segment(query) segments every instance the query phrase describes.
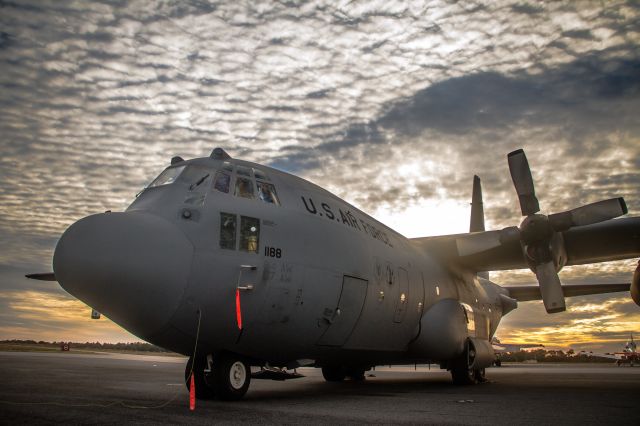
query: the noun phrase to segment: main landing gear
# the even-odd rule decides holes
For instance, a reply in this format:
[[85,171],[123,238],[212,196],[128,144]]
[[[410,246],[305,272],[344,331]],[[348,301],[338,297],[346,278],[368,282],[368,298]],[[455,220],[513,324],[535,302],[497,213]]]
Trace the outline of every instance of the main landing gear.
[[205,400],[215,398],[223,400],[238,400],[242,398],[247,391],[250,383],[251,375],[250,367],[246,362],[236,355],[228,353],[214,354],[210,370],[208,367],[208,361],[206,357],[197,358],[195,364],[190,357],[185,369],[185,380],[187,388],[190,390],[190,376],[193,371],[197,399]]
[[365,369],[357,367],[348,367],[342,366],[328,365],[322,367],[322,373],[325,380],[329,382],[339,382],[343,381],[348,376],[352,381],[365,381]]
[[486,380],[485,375],[485,368],[474,368],[474,364],[476,353],[474,346],[470,341],[466,342],[464,351],[460,357],[451,363],[450,368],[451,373],[454,384],[459,385],[471,385],[487,381]]

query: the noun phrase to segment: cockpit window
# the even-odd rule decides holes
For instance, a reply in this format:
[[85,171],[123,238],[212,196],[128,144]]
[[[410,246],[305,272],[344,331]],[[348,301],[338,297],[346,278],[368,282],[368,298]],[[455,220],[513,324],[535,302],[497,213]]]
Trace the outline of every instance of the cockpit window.
[[215,176],[214,189],[224,193],[228,193],[230,184],[231,176],[230,174],[222,171],[218,171]]
[[220,248],[226,249],[235,250],[236,246],[236,215],[227,213],[221,213],[220,221]]
[[235,191],[235,195],[241,197],[253,199],[254,197],[254,192],[253,181],[248,178],[237,176],[236,180]]
[[249,217],[241,216],[240,245],[240,250],[256,253],[258,253],[259,244],[260,224],[259,219]]
[[185,168],[184,164],[183,166],[173,167],[168,168],[161,173],[148,187],[149,188],[170,184],[174,182],[182,172]]
[[256,180],[257,179],[268,181],[270,180],[267,175],[260,170],[256,169],[253,169]]
[[276,205],[280,205],[276,192],[274,184],[258,181],[257,182],[258,194],[258,198],[264,202],[271,203]]
[[242,166],[238,166],[237,169],[237,174],[240,176],[244,176],[251,177],[251,168],[246,167]]
[[183,173],[179,176],[178,180],[185,183],[189,185],[189,190],[192,191],[199,190],[208,186],[211,180],[211,176],[213,172],[208,168],[202,166],[196,165],[188,165]]
[[233,172],[233,166],[230,162],[226,161],[225,161],[222,166],[222,169],[229,172]]

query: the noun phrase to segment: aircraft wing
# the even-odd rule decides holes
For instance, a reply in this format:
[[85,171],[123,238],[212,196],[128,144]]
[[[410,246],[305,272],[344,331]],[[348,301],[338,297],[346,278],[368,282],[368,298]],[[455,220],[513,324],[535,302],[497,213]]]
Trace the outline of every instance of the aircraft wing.
[[[586,295],[607,293],[629,291],[630,287],[630,283],[603,283],[601,284],[576,284],[562,285],[562,290],[565,297],[579,296]],[[510,297],[519,301],[523,301],[542,300],[540,285],[525,285],[503,286],[508,292]]]
[[[490,271],[528,268],[519,239],[509,237],[501,231],[485,231],[470,233],[411,239],[411,243],[445,262],[477,271]],[[562,233],[567,255],[566,266],[603,262],[640,257],[640,217],[619,218],[590,225],[576,226]],[[493,247],[476,251],[474,245],[486,246],[488,240]],[[464,255],[465,250],[472,254]]]

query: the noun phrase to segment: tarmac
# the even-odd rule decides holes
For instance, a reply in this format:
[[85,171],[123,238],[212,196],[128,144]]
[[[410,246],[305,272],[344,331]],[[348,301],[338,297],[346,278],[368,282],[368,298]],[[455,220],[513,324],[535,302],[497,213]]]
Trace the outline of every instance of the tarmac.
[[379,367],[369,373],[365,382],[326,383],[316,368],[297,369],[307,377],[283,382],[254,379],[245,398],[239,402],[197,401],[195,412],[189,411],[188,394],[183,383],[185,358],[140,355],[10,352],[0,352],[0,424],[219,424],[475,424],[479,425],[524,424],[640,424],[640,412],[637,401],[640,390],[640,368],[610,364],[513,364],[487,370],[488,383],[461,387],[452,385],[448,372],[424,366]]

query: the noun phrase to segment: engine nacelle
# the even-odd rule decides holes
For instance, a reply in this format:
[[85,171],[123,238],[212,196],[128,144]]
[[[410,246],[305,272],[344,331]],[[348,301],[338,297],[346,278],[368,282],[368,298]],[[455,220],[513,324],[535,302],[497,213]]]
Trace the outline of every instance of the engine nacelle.
[[438,302],[427,310],[421,319],[420,326],[420,333],[417,339],[411,343],[409,348],[412,354],[420,358],[426,358],[434,360],[447,360],[455,358],[461,354],[464,350],[468,334],[467,325],[467,320],[464,309],[458,301],[451,299],[445,299]]
[[631,296],[634,302],[640,307],[640,260],[636,269],[633,276],[630,289]]

